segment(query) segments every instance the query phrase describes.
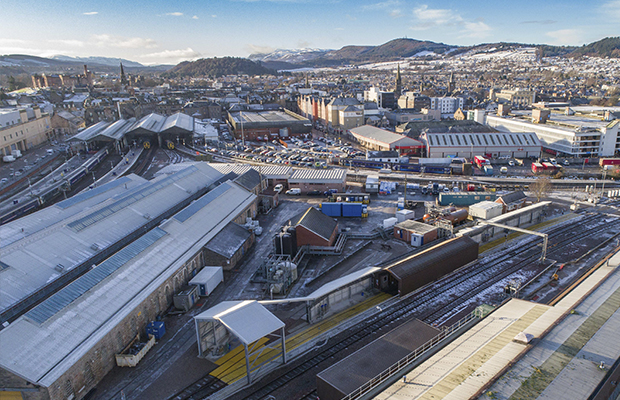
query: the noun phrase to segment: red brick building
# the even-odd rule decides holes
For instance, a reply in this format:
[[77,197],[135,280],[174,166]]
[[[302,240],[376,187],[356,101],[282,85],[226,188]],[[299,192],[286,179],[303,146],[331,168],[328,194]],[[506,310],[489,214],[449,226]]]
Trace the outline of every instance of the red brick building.
[[290,220],[290,226],[295,227],[296,239],[298,248],[303,245],[320,246],[333,246],[336,240],[338,231],[338,224],[335,220],[312,207],[311,207]]

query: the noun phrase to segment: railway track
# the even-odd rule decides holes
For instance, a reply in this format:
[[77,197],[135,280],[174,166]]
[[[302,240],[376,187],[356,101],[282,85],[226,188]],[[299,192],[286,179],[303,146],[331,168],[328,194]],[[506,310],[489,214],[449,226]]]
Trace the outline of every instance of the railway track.
[[[330,348],[324,349],[319,353],[306,355],[303,362],[277,379],[270,382],[256,389],[253,393],[243,396],[233,396],[234,399],[265,400],[274,392],[305,372],[315,367],[323,361],[333,357],[343,349],[347,348],[385,326],[396,327],[393,323],[399,320],[405,321],[419,310],[421,306],[427,307],[439,288],[450,290],[458,286],[477,275],[481,275],[489,269],[483,266],[496,265],[513,259],[518,251],[513,250],[489,259],[480,268],[466,267],[464,274],[454,273],[449,276],[449,280],[442,280],[427,286],[423,291],[404,299],[402,303],[398,303],[375,314],[356,328],[352,328],[349,335]],[[550,245],[557,244],[567,245],[585,237],[594,232],[600,232],[600,226],[606,223],[604,220],[599,223],[579,233],[577,237],[562,237],[573,232],[575,227],[571,224],[552,229],[548,232],[555,240],[550,240]],[[464,294],[455,298],[443,305],[442,310],[452,309],[473,296],[466,295],[472,291],[469,287]],[[485,284],[476,290],[477,294],[496,284],[510,274],[508,272],[490,280],[484,280]],[[441,311],[434,311],[423,315],[417,315],[419,319],[432,320],[440,319],[443,315]],[[513,272],[526,265],[527,261],[540,256],[540,252],[536,251],[521,262],[517,263],[511,270]],[[539,239],[528,240],[527,250],[531,252],[539,243]],[[583,223],[593,222],[603,217],[596,215],[591,215],[584,218]],[[312,398],[317,394],[313,391],[300,399]],[[560,251],[563,247],[557,247],[553,252]],[[615,225],[620,225],[620,219],[616,219]]]
[[[518,248],[507,249],[488,256],[420,289],[397,302],[375,313],[364,321],[330,339],[334,344],[312,350],[289,364],[285,370],[270,374],[271,380],[263,383],[259,381],[256,385],[229,398],[233,399],[268,400],[273,393],[327,360],[342,356],[344,350],[369,342],[373,335],[383,328],[392,329],[409,318],[414,316],[429,323],[435,323],[445,318],[446,313],[458,308],[472,298],[495,285],[540,257],[540,238],[525,238],[520,241]],[[608,222],[609,217],[596,214],[589,214],[547,230],[549,236],[548,255],[559,253],[567,246],[589,237],[594,233],[599,234],[604,226],[608,231],[614,228],[620,229],[620,218]],[[179,400],[207,398],[221,389],[225,385],[215,378],[208,375],[169,398]],[[298,395],[300,399],[317,399],[316,390],[310,390],[306,394]],[[435,301],[441,295],[459,289],[456,293],[443,302]]]

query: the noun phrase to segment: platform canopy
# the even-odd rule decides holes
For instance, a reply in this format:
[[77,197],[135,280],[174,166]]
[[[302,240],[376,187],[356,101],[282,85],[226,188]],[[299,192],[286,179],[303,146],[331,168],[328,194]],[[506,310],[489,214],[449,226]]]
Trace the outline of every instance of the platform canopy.
[[285,326],[285,324],[263,306],[256,301],[250,300],[244,301],[224,301],[196,316],[194,320],[215,320],[221,323],[243,343],[247,345]]
[[[227,338],[228,334],[223,332],[223,328],[231,334],[238,338],[244,347],[248,384],[252,383],[252,372],[258,371],[262,366],[282,355],[282,362],[286,364],[285,331],[285,324],[255,300],[247,300],[245,301],[224,301],[194,317],[196,327],[199,356],[204,356],[207,351],[221,347],[224,343],[230,343]],[[265,336],[277,337],[279,340],[272,341],[269,345],[265,345],[259,340]],[[281,347],[281,353],[273,352],[277,346]],[[280,331],[279,335],[274,332]]]

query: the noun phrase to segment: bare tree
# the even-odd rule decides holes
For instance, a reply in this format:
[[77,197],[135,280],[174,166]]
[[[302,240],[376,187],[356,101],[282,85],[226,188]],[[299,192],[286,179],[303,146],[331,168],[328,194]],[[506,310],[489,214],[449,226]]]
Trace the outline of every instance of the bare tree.
[[543,178],[538,178],[535,182],[529,185],[529,190],[531,194],[537,198],[537,202],[539,202],[541,198],[545,197],[550,191],[551,193],[552,186],[549,178],[545,177],[541,177]]

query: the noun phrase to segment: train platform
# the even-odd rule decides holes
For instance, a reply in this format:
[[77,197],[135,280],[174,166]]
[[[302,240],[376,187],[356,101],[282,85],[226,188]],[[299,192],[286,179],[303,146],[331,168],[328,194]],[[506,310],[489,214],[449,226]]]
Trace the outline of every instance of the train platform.
[[[367,310],[371,309],[392,297],[388,294],[384,293],[379,293],[358,304],[355,306],[315,324],[311,325],[304,329],[286,338],[285,343],[287,354],[299,354],[306,345],[316,346],[310,342],[321,337],[344,322]],[[220,358],[213,362],[219,366],[209,374],[230,385],[240,381],[244,383],[246,382],[241,380],[246,377],[246,363],[244,349],[244,345],[239,345]],[[250,357],[250,363],[259,364],[274,357],[279,350],[269,348],[258,355]],[[255,345],[253,342],[254,353],[258,351],[269,343],[267,338],[260,338]],[[280,364],[273,363],[275,366]]]
[[441,399],[463,399],[481,396],[482,399],[522,399],[587,398],[606,373],[599,368],[601,360],[609,367],[620,355],[620,342],[612,339],[620,327],[620,253],[617,253],[553,306],[515,299],[509,301],[469,330],[375,397],[382,400]]
[[143,147],[137,147],[131,149],[128,153],[123,156],[120,162],[116,165],[105,175],[96,181],[96,186],[99,186],[117,179],[127,172],[131,167],[133,167],[144,150]]

